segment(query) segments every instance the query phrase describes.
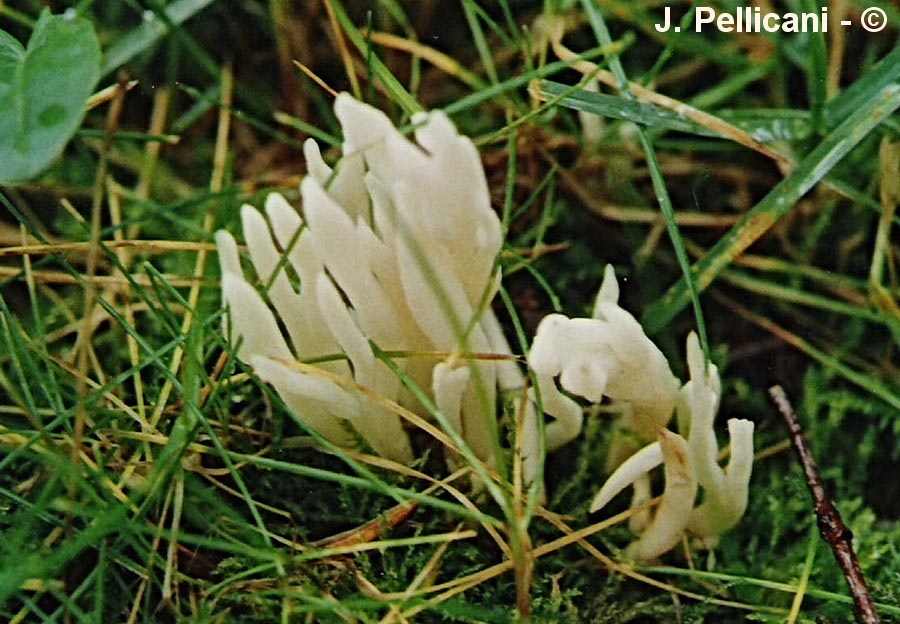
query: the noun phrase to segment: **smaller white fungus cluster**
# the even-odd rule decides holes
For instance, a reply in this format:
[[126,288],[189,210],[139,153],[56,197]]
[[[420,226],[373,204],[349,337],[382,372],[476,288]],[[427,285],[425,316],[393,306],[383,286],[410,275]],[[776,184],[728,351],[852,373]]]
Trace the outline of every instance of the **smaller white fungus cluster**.
[[[736,524],[745,511],[753,454],[753,422],[735,418],[727,421],[731,440],[731,460],[724,470],[717,464],[718,447],[713,427],[721,392],[717,368],[706,363],[696,335],[691,332],[687,342],[687,358],[691,379],[681,387],[660,350],[649,339],[634,317],[618,305],[619,288],[611,266],[607,267],[592,318],[570,318],[557,314],[549,315],[540,324],[527,362],[538,377],[544,411],[556,417],[558,422],[573,422],[581,407],[555,387],[554,376],[563,390],[595,403],[607,397],[622,415],[623,426],[637,439],[651,442],[623,461],[594,498],[590,511],[599,511],[627,486],[635,486],[631,505],[636,508],[650,498],[650,471],[663,463],[667,486],[654,515],[636,514],[630,526],[641,535],[626,551],[635,560],[652,559],[673,548],[685,534],[696,536],[708,545]],[[680,434],[664,428],[677,410]],[[703,488],[703,503],[695,506],[699,486]]]

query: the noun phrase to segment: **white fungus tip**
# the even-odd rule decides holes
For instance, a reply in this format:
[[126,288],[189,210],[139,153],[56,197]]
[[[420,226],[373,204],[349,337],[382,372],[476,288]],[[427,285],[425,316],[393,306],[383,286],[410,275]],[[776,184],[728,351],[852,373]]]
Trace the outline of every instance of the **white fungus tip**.
[[590,512],[593,513],[603,508],[618,494],[642,476],[660,465],[663,461],[663,450],[659,442],[654,442],[641,449],[620,465],[604,484],[591,503]]

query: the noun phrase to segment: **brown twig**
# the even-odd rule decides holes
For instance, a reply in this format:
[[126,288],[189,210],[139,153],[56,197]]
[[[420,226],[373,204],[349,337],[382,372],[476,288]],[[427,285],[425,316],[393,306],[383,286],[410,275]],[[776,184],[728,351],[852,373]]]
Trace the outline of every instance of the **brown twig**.
[[769,388],[769,393],[776,406],[786,421],[792,443],[800,458],[809,488],[814,501],[820,535],[828,543],[844,573],[861,618],[865,624],[879,624],[880,619],[868,589],[852,544],[853,533],[844,523],[838,510],[825,491],[818,470],[793,409],[782,387],[778,385]]
[[378,517],[360,526],[313,543],[309,545],[319,548],[341,548],[375,541],[381,538],[387,530],[395,528],[405,522],[419,508],[419,503],[415,501],[407,501],[397,505]]

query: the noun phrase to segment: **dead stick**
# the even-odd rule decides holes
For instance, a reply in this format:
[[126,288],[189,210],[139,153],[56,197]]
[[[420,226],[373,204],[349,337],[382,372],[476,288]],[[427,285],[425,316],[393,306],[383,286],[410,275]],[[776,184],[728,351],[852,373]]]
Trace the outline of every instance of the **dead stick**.
[[853,533],[844,523],[837,508],[826,493],[815,462],[794,411],[782,387],[778,385],[769,388],[770,396],[787,423],[791,441],[799,457],[804,470],[808,486],[814,501],[820,535],[829,545],[843,571],[859,613],[865,624],[880,624],[880,619],[868,589],[852,544]]
[[419,503],[415,501],[407,501],[397,505],[378,517],[360,526],[330,537],[308,544],[311,546],[325,548],[343,548],[374,541],[378,539],[390,528],[395,528],[407,520],[419,508]]

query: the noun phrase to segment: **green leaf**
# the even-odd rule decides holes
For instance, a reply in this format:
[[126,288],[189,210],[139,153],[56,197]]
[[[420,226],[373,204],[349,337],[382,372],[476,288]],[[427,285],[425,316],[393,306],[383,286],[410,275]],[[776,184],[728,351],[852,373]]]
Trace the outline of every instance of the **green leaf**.
[[54,16],[45,9],[39,19],[26,49],[8,33],[0,31],[0,184],[24,181],[37,175],[55,159],[80,125],[85,113],[85,105],[99,78],[100,60],[100,46],[92,25],[87,20],[67,14]]

